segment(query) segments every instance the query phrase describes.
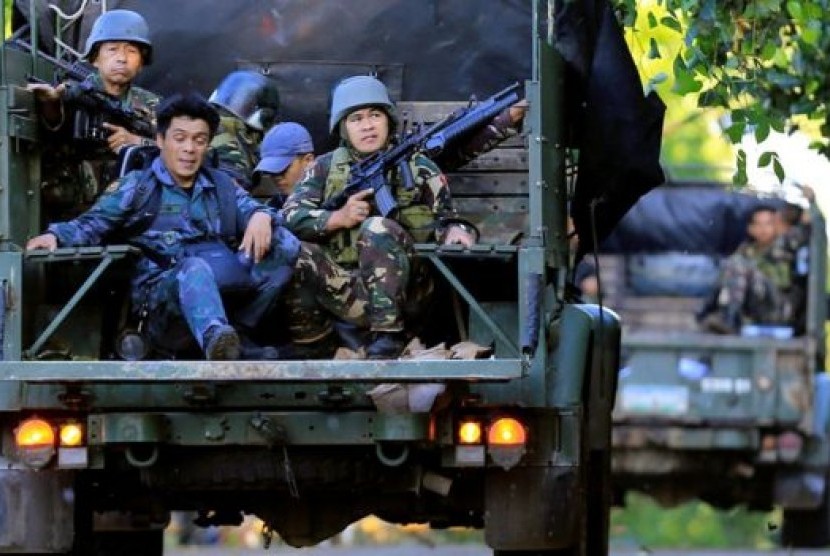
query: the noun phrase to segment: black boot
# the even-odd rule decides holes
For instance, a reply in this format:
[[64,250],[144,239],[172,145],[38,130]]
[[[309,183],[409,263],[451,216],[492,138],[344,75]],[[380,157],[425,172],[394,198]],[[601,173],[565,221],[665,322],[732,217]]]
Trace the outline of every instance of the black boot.
[[405,336],[403,332],[376,332],[372,341],[366,348],[366,355],[368,359],[393,359],[398,357],[405,346]]

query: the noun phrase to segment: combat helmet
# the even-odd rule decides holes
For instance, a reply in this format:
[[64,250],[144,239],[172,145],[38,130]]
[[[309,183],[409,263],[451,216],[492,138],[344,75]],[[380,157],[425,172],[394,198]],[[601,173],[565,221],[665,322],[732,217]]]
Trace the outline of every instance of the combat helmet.
[[250,126],[259,130],[265,130],[271,127],[277,120],[280,102],[278,90],[275,81],[259,73],[248,70],[238,70],[232,72],[225,77],[209,97],[209,102],[230,112],[243,120]]
[[93,62],[101,42],[124,41],[138,44],[141,48],[143,65],[147,66],[152,63],[152,45],[150,38],[149,26],[144,18],[136,12],[129,10],[116,9],[101,14],[95,21],[89,35],[86,40],[83,58]]
[[332,97],[329,126],[330,132],[333,133],[342,119],[349,113],[359,108],[369,106],[380,106],[384,108],[392,121],[393,126],[396,122],[396,115],[395,106],[390,97],[386,86],[376,78],[368,75],[359,75],[343,79],[336,85],[332,93]]

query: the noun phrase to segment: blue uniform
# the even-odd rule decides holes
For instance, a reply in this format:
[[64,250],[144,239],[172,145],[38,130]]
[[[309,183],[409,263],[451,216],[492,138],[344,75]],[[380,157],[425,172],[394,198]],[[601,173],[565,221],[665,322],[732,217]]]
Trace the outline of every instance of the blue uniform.
[[[205,332],[214,325],[228,325],[228,317],[211,269],[202,259],[182,256],[186,244],[219,237],[221,225],[217,187],[209,173],[200,171],[191,190],[185,190],[177,185],[158,157],[153,163],[151,172],[137,171],[129,174],[109,187],[92,208],[72,221],[50,225],[48,231],[56,235],[59,246],[84,246],[111,243],[118,232],[135,220],[138,207],[134,206],[142,179],[157,180],[161,187],[161,204],[158,215],[150,228],[127,240],[148,255],[138,261],[132,284],[133,308],[147,310],[146,326],[152,340],[161,347],[172,350],[184,349],[188,334],[183,338],[176,332],[189,330],[201,347],[205,347]],[[259,286],[256,291],[235,307],[232,316],[233,323],[251,329],[255,328],[273,307],[280,292],[290,278],[299,252],[299,241],[283,227],[280,215],[254,199],[239,187],[235,188],[236,218],[243,231],[254,212],[268,212],[272,216],[273,232],[271,249],[260,262],[252,267],[251,272]],[[163,261],[177,261],[171,266],[164,265]]]

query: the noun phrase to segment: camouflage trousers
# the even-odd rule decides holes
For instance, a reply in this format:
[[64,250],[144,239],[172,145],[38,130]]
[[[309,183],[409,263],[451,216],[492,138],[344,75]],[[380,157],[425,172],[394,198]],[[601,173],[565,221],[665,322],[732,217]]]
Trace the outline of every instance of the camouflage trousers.
[[196,257],[186,257],[154,279],[146,294],[146,312],[145,327],[153,345],[166,351],[182,351],[192,346],[194,339],[200,348],[204,348],[206,340],[205,333],[211,326],[231,324],[246,332],[251,332],[272,313],[280,294],[291,279],[300,244],[285,228],[277,227],[274,231],[271,249],[261,261],[251,267],[251,274],[258,286],[254,291],[223,296],[219,291],[211,268],[203,259]]
[[320,245],[303,242],[294,275],[285,296],[288,327],[292,340],[299,343],[309,343],[324,337],[332,330],[333,317],[373,331],[393,332],[403,331],[406,307],[416,303],[431,291],[431,287],[416,287],[428,279],[425,275],[425,266],[414,259],[413,240],[409,233],[396,221],[379,217],[371,217],[362,224],[356,245],[358,259],[357,268],[346,268],[337,263]]
[[793,307],[788,295],[760,270],[754,260],[747,257],[734,255],[726,260],[722,271],[721,282],[717,303],[719,307],[737,309],[743,319],[753,323],[770,324],[790,324],[793,319]]

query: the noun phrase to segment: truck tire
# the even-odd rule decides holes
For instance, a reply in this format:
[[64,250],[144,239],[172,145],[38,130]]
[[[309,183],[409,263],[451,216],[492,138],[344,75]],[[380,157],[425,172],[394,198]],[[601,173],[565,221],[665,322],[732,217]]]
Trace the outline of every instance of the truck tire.
[[819,507],[811,510],[784,510],[781,537],[782,546],[789,548],[822,548],[830,545],[830,481],[825,486],[823,502]]
[[107,532],[99,532],[94,534],[92,542],[93,552],[87,556],[163,556],[163,530],[147,530],[149,531]]

